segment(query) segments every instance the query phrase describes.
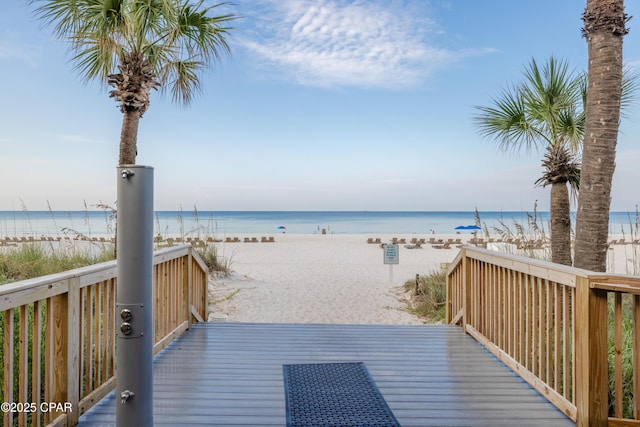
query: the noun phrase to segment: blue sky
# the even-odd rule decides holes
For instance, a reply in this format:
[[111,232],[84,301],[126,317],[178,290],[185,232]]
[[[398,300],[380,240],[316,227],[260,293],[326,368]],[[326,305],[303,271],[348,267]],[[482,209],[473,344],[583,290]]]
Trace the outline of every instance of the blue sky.
[[[155,208],[162,211],[196,207],[202,210],[531,210],[536,200],[540,209],[548,209],[549,189],[533,187],[541,172],[541,152],[504,153],[494,143],[480,137],[473,123],[474,106],[485,105],[507,85],[521,80],[522,70],[533,57],[542,62],[552,55],[566,60],[577,70],[587,70],[587,45],[580,32],[585,0],[490,1],[366,0],[236,0],[235,11],[244,17],[236,22],[231,43],[233,54],[203,76],[203,93],[186,109],[155,93],[139,127],[138,163],[155,167]],[[67,49],[34,19],[25,2],[16,0],[4,3],[0,23],[0,88],[4,101],[0,106],[0,210],[29,209],[75,210],[115,201],[121,113],[103,85],[83,83],[74,73]],[[630,110],[621,127],[612,203],[613,210],[634,210],[640,199],[636,184],[640,178],[640,105]],[[624,43],[624,61],[632,66],[640,63],[640,4],[627,0],[627,14],[638,17],[630,22],[631,30]]]

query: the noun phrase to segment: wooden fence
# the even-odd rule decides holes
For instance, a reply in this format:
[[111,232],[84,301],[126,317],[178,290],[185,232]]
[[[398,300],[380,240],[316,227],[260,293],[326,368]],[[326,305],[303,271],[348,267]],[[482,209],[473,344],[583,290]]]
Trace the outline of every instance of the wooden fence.
[[640,277],[602,274],[473,247],[463,247],[449,268],[447,278],[447,322],[459,325],[572,419],[580,426],[640,426],[640,369]]
[[[0,341],[2,369],[2,388],[0,392],[4,426],[75,426],[80,415],[115,388],[115,302],[116,262],[114,261],[0,286]],[[181,245],[154,252],[153,265],[155,354],[188,329],[193,321],[203,321],[207,313],[207,267],[190,245]]]

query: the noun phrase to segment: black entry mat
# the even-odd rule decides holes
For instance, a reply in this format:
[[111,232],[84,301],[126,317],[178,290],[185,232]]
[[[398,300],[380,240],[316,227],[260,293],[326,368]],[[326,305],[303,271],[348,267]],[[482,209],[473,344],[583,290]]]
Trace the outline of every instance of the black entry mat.
[[364,363],[349,363],[299,364],[283,365],[285,392],[287,427],[401,427],[394,416],[370,375]]

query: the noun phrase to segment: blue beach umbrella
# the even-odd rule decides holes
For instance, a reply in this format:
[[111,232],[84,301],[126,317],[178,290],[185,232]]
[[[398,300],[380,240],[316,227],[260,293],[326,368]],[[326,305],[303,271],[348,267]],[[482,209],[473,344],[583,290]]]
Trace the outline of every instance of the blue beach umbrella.
[[457,230],[475,230],[480,229],[482,228],[476,225],[461,225],[454,228]]

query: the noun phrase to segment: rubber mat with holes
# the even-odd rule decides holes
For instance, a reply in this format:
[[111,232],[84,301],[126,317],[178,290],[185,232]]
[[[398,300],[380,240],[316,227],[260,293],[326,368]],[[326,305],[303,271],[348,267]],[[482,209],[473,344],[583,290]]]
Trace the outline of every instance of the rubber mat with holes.
[[283,366],[286,406],[287,427],[401,427],[370,375],[364,363],[351,363],[292,364]]

